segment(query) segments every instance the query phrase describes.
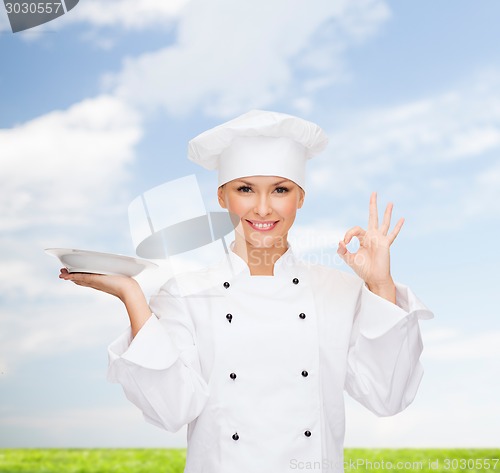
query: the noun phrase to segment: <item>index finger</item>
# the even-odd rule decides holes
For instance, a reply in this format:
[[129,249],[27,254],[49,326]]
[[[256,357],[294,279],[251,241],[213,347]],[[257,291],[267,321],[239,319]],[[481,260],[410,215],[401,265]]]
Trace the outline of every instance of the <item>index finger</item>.
[[378,219],[377,198],[377,194],[374,190],[371,195],[370,198],[369,210],[368,229],[377,229],[378,227]]

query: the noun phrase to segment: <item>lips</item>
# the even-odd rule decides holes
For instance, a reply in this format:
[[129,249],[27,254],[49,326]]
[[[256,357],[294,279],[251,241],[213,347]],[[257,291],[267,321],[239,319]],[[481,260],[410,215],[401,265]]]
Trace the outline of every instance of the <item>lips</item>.
[[254,221],[246,220],[253,229],[259,231],[269,231],[273,229],[279,221]]

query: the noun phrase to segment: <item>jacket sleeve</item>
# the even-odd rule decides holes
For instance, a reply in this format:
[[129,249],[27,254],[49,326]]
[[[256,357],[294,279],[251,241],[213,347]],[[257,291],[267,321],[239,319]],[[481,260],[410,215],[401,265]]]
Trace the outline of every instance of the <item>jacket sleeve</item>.
[[349,346],[345,389],[355,399],[379,416],[390,416],[404,410],[414,399],[423,374],[423,368],[419,360],[423,348],[418,319],[433,319],[433,314],[424,304],[420,302],[408,287],[396,283],[396,305],[372,293],[364,283],[360,290]]
[[208,398],[208,385],[202,377],[193,324],[182,298],[172,290],[174,285],[168,282],[156,296],[151,297],[150,306],[153,314],[132,340],[130,328],[109,346],[108,351],[109,360],[108,381],[121,384],[127,398],[141,410],[146,421],[172,432],[176,432],[184,425],[195,419],[201,412]]

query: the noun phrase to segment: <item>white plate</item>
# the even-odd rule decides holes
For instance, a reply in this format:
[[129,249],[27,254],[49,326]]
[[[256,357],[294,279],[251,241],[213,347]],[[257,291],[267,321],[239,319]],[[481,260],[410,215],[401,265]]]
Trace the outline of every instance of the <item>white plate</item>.
[[84,250],[61,248],[49,248],[44,251],[53,256],[57,257],[70,273],[78,272],[89,273],[115,275],[121,275],[133,277],[140,273],[145,269],[158,267],[157,265],[149,261],[121,255]]

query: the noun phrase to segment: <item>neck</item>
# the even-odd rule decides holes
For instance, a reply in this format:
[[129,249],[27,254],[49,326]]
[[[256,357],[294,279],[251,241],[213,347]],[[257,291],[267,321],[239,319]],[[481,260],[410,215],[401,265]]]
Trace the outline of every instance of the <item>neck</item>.
[[263,248],[255,247],[248,243],[245,239],[240,237],[237,234],[233,251],[247,263],[251,275],[274,275],[274,264],[287,250],[288,244],[285,238],[279,246],[275,246]]

